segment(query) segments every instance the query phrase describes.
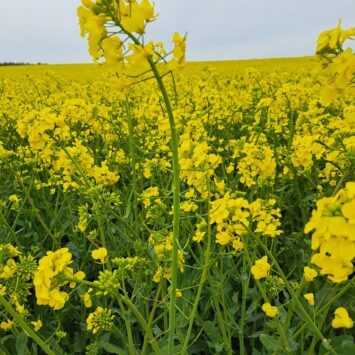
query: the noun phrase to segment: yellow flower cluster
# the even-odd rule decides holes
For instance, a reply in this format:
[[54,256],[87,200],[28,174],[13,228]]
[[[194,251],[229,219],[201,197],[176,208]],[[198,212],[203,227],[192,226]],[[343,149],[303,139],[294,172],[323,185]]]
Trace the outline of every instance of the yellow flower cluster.
[[74,274],[74,272],[72,268],[68,266],[72,263],[72,254],[70,253],[68,248],[63,248],[54,252],[48,251],[46,256],[42,257],[39,261],[37,270],[34,274],[33,285],[34,283],[37,302],[40,305],[48,305],[56,310],[63,308],[65,303],[69,297],[68,293],[60,290],[60,288],[68,284],[70,288],[74,288],[76,284],[75,281],[68,281],[64,278],[83,280],[85,276],[84,272],[80,271]]
[[[154,43],[151,41],[142,46],[136,39],[133,39],[133,35],[143,35],[146,31],[146,25],[150,22],[154,21],[156,17],[154,9],[154,4],[150,0],[132,1],[127,0],[106,2],[100,1],[82,0],[82,6],[78,7],[77,12],[80,23],[80,33],[83,38],[88,33],[88,44],[89,52],[95,62],[104,56],[105,64],[117,70],[127,67],[131,75],[140,75],[149,68],[148,58],[154,58],[154,61],[160,61],[168,55],[161,42]],[[174,46],[172,53],[172,59],[168,62],[170,70],[179,68],[183,66],[185,59],[185,53],[186,47],[185,38],[175,33],[172,39]],[[121,87],[130,86],[130,84],[121,79]]]
[[277,307],[273,306],[269,303],[264,303],[262,306],[262,310],[263,310],[267,317],[274,318],[278,313],[278,311]]
[[268,276],[271,268],[271,266],[268,262],[268,257],[266,256],[264,256],[260,259],[256,260],[254,265],[251,268],[251,272],[256,280],[259,280]]
[[243,146],[241,153],[237,151],[234,155],[235,157],[242,156],[237,165],[238,172],[241,176],[239,181],[244,184],[248,187],[258,184],[266,183],[268,179],[272,181],[275,177],[276,171],[276,164],[273,150],[266,144],[268,143],[260,141],[258,144],[254,143],[250,143],[246,142]]
[[[159,264],[152,279],[153,281],[159,283],[163,278],[170,281],[171,275],[171,268],[170,264],[171,260],[172,242],[172,232],[154,232],[150,234],[148,242],[153,247],[156,260]],[[183,251],[179,249],[178,252],[178,267],[180,272],[184,272],[185,255]]]
[[15,305],[19,313],[26,313],[24,306],[28,299],[31,293],[30,291],[32,287],[31,282],[33,273],[37,267],[37,264],[32,254],[24,255],[18,250],[18,248],[9,243],[4,244],[0,244],[0,295],[4,296],[8,296],[11,304]]
[[340,282],[348,280],[348,278],[354,271],[353,261],[355,257],[355,182],[348,182],[345,187],[338,192],[335,196],[323,198],[317,201],[317,209],[314,211],[310,220],[305,227],[305,233],[309,233],[313,230],[311,247],[314,251],[319,250],[311,258],[312,263],[318,266],[322,275],[328,275],[328,278],[334,282]]
[[194,187],[200,194],[202,198],[206,198],[208,194],[207,181],[213,174],[218,165],[221,163],[221,159],[218,155],[209,152],[210,148],[207,142],[195,142],[188,134],[181,137],[180,141],[179,154],[180,173],[181,179],[187,183],[189,187]]
[[334,313],[335,317],[333,320],[331,324],[333,328],[344,328],[349,329],[353,327],[353,321],[349,316],[348,311],[343,307],[338,307],[335,311]]
[[341,21],[340,19],[338,25],[336,28],[322,32],[319,36],[317,46],[316,53],[320,56],[324,58],[324,62],[330,76],[328,86],[323,88],[322,93],[325,98],[329,100],[335,99],[338,95],[352,85],[355,72],[355,55],[351,47],[344,50],[343,49],[344,42],[350,39],[355,39],[355,28],[350,28],[344,31],[341,27]]
[[257,222],[253,232],[274,238],[283,232],[277,228],[281,225],[279,218],[281,217],[280,210],[274,207],[276,201],[272,199],[265,201],[258,199],[251,203],[243,198],[233,198],[228,191],[223,197],[215,200],[211,202],[210,224],[216,224],[217,233],[216,236],[216,242],[221,245],[231,244],[236,251],[243,249],[243,244],[240,240],[240,236],[248,232],[248,228],[252,229],[253,222]]

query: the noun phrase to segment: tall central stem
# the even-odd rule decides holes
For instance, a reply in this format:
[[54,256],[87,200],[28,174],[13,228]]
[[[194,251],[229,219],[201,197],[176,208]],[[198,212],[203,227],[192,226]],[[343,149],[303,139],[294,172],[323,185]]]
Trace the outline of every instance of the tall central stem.
[[[174,355],[174,340],[176,325],[176,298],[177,280],[179,239],[180,207],[180,196],[179,159],[178,152],[179,140],[172,108],[168,94],[159,71],[151,55],[148,55],[146,59],[149,63],[162,95],[168,116],[171,135],[171,150],[173,158],[173,179],[172,183],[173,197],[173,231],[172,250],[171,273],[171,278],[169,304],[169,326],[168,349],[168,355]],[[121,24],[117,24],[136,45],[143,46],[140,42],[134,35],[123,28]]]
[[172,247],[171,278],[169,312],[169,327],[168,350],[169,355],[174,355],[174,338],[176,325],[175,321],[176,317],[176,306],[177,272],[178,268],[179,230],[180,206],[180,191],[179,164],[178,147],[179,143],[177,131],[172,109],[166,89],[161,76],[156,66],[151,57],[147,57],[148,60],[158,84],[160,90],[162,94],[168,115],[171,133],[171,149],[173,157],[173,180],[172,184],[173,196],[173,234]]

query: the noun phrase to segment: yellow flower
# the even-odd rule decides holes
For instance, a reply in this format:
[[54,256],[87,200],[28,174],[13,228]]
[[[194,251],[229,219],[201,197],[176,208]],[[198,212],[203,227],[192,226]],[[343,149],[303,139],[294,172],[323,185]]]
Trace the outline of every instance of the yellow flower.
[[43,325],[41,320],[37,320],[39,321],[32,321],[31,323],[34,327],[34,329],[35,331],[39,331],[42,327]]
[[317,271],[307,266],[305,267],[304,268],[304,273],[303,275],[305,279],[307,282],[311,282],[316,278],[318,274]]
[[16,310],[19,314],[23,314],[27,312],[26,311],[24,305],[17,304],[16,306]]
[[38,269],[34,274],[34,278],[33,282],[35,287],[35,291],[37,299],[37,304],[42,305],[48,305],[56,310],[63,308],[64,304],[68,300],[69,296],[66,292],[60,291],[60,287],[68,283],[65,281],[58,281],[57,275],[61,274],[62,275],[67,274],[72,275],[73,273],[72,269],[67,267],[71,262],[72,254],[70,253],[68,248],[63,248],[54,252],[48,251],[46,256],[45,256],[39,260]]
[[314,294],[312,293],[307,293],[303,295],[305,296],[304,297],[307,301],[309,305],[313,306],[314,304]]
[[6,286],[5,286],[1,284],[0,285],[0,296],[5,296],[6,292]]
[[195,234],[192,239],[192,240],[198,242],[196,243],[200,243],[203,240],[206,233],[207,232],[198,231],[197,230]]
[[163,275],[163,271],[161,267],[158,267],[158,268],[155,273],[152,279],[154,281],[152,282],[158,283],[160,282]]
[[97,249],[92,251],[92,258],[95,260],[101,260],[99,261],[103,264],[106,263],[107,259],[107,249],[102,247],[102,248]]
[[9,196],[9,201],[14,203],[17,204],[21,201],[20,200],[19,197],[15,194]]
[[115,36],[111,37],[109,37],[105,38],[102,42],[102,47],[104,51],[104,55],[106,60],[106,65],[110,66],[114,66],[119,64],[123,59],[123,55],[122,42],[119,37]]
[[256,260],[254,265],[251,267],[251,271],[253,275],[256,280],[261,280],[259,279],[263,278],[267,277],[271,268],[270,263],[269,265],[267,256],[265,256],[260,259]]
[[7,321],[4,321],[0,323],[0,329],[5,330],[10,330],[12,327],[13,323],[14,322],[8,319]]
[[92,305],[92,301],[90,295],[90,293],[94,290],[91,288],[89,288],[88,291],[81,296],[83,301],[86,308],[90,308]]
[[227,232],[224,231],[222,232],[217,233],[216,238],[216,243],[220,244],[221,245],[226,245],[231,241],[233,240],[233,237]]
[[353,327],[353,321],[349,316],[348,312],[347,311],[344,307],[339,307],[334,311],[335,317],[331,324],[333,328],[344,328],[349,329]]
[[181,290],[177,289],[176,290],[176,297],[178,298],[182,297],[182,293]]
[[267,316],[271,318],[273,318],[278,314],[278,310],[277,307],[273,306],[272,307],[270,303],[265,303],[262,305],[262,309],[266,315]]
[[238,238],[237,238],[233,241],[232,245],[233,247],[236,251],[241,251],[243,249],[244,245],[242,241]]

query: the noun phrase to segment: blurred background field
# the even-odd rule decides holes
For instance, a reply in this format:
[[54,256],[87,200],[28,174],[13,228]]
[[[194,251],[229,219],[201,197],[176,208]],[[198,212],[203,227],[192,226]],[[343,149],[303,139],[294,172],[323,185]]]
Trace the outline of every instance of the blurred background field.
[[[252,67],[261,72],[282,72],[287,71],[312,70],[314,67],[315,57],[295,57],[291,58],[280,58],[260,59],[242,60],[220,61],[188,62],[183,73],[190,75],[199,75],[203,69],[209,66],[213,66],[219,75],[226,76],[233,76],[244,73],[246,69]],[[55,73],[60,77],[64,79],[82,81],[98,79],[109,70],[100,64],[36,64],[32,65],[8,66],[0,67],[0,79],[22,79],[27,76],[39,78],[44,77],[48,70]]]

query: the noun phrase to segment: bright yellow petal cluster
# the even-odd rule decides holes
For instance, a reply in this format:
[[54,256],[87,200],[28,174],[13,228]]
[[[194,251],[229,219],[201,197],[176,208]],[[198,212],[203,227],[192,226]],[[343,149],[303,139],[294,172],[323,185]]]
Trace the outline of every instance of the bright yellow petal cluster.
[[277,307],[273,306],[269,303],[264,303],[262,306],[262,310],[263,310],[267,317],[273,318],[278,314],[278,310]]
[[72,268],[68,267],[72,262],[72,254],[70,253],[68,248],[63,248],[54,252],[48,251],[46,256],[42,257],[39,261],[38,267],[34,275],[33,283],[34,283],[37,302],[40,305],[48,305],[56,310],[63,308],[64,304],[68,300],[69,296],[66,292],[60,290],[60,287],[69,283],[70,288],[75,287],[75,282],[69,282],[65,280],[61,280],[61,277],[75,278],[80,280],[84,278],[85,274],[80,271],[74,275]]
[[38,331],[42,328],[43,324],[41,320],[37,320],[39,321],[33,321],[30,323],[34,326],[34,330],[37,331]]
[[335,311],[334,313],[335,317],[332,322],[331,324],[333,328],[344,328],[349,329],[353,327],[353,321],[349,316],[348,311],[343,307],[338,307]]
[[317,209],[314,211],[310,220],[305,227],[305,233],[308,233],[314,229],[311,246],[314,251],[319,250],[311,257],[311,262],[320,268],[321,275],[328,275],[328,278],[334,282],[340,282],[348,280],[348,278],[354,271],[353,261],[355,257],[355,222],[353,205],[355,205],[355,182],[348,182],[345,187],[338,192],[335,196],[327,198],[323,198],[317,202]]
[[305,279],[307,282],[311,282],[317,277],[318,273],[316,270],[307,266],[305,267],[304,268],[304,273],[303,275]]
[[271,266],[268,262],[268,258],[269,257],[265,256],[260,259],[256,260],[254,264],[251,268],[251,272],[256,280],[259,280],[268,276],[271,268]]
[[92,258],[95,260],[100,260],[100,263],[105,264],[107,260],[107,256],[108,254],[107,249],[102,247],[102,248],[97,249],[92,251]]
[[314,304],[314,294],[312,293],[307,293],[303,295],[305,296],[304,297],[307,301],[309,305],[313,306]]

